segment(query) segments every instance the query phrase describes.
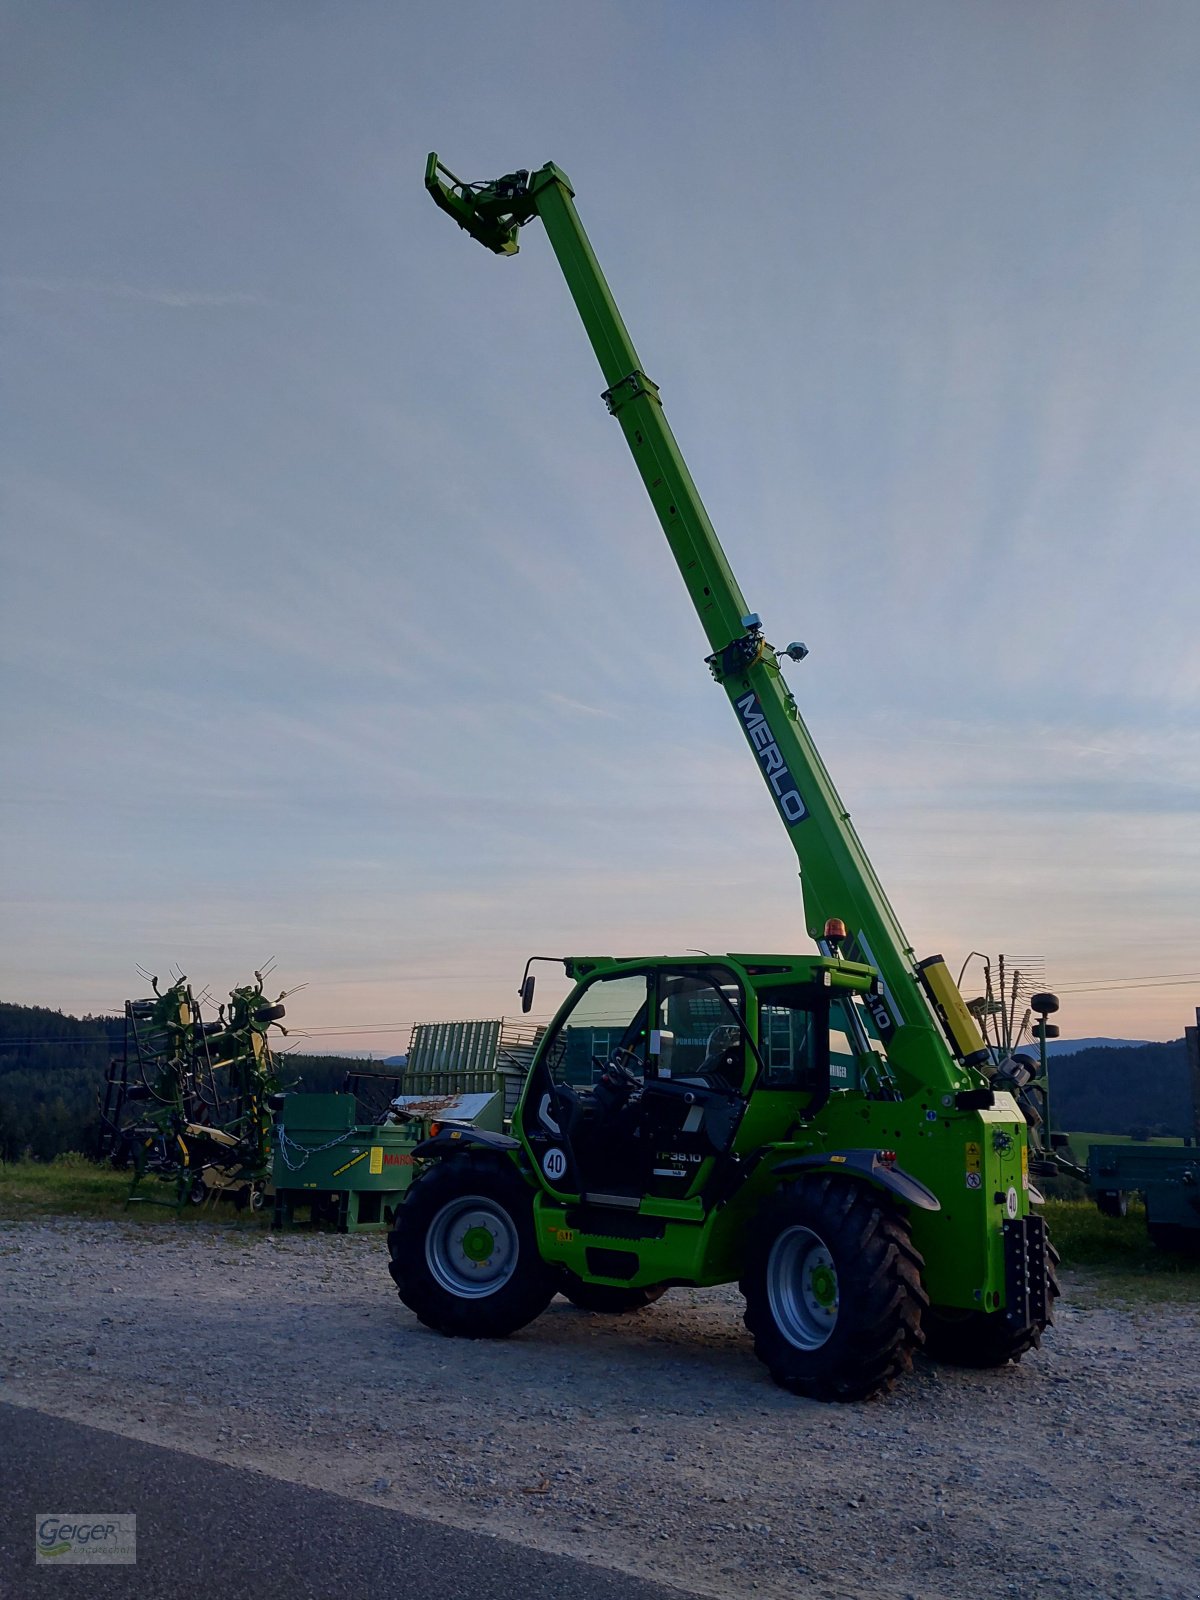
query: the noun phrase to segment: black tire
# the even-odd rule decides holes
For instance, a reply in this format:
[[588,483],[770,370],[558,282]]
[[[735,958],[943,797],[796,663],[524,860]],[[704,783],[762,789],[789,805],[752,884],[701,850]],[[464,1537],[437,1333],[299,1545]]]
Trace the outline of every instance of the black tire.
[[542,1313],[559,1285],[538,1253],[533,1221],[533,1193],[505,1156],[466,1153],[427,1169],[412,1185],[398,1210],[389,1236],[390,1270],[401,1299],[422,1323],[444,1334],[472,1338],[505,1338]]
[[1128,1197],[1126,1192],[1118,1190],[1097,1191],[1095,1200],[1098,1211],[1103,1215],[1113,1218],[1120,1218],[1127,1215],[1128,1207]]
[[572,1275],[558,1286],[560,1293],[578,1309],[598,1313],[620,1315],[643,1310],[661,1298],[666,1291],[665,1286],[642,1288],[627,1288],[589,1283]]
[[887,1390],[896,1378],[911,1367],[912,1353],[922,1342],[922,1316],[928,1302],[921,1282],[922,1258],[913,1246],[906,1218],[881,1195],[862,1184],[827,1176],[812,1176],[784,1185],[756,1218],[741,1289],[746,1301],[745,1322],[754,1339],[755,1352],[778,1384],[796,1394],[824,1401],[858,1401]]
[[963,1311],[947,1308],[930,1308],[924,1317],[925,1353],[941,1363],[976,1369],[996,1368],[1020,1360],[1025,1353],[1040,1346],[1042,1333],[1053,1320],[1053,1305],[1061,1293],[1056,1270],[1061,1257],[1053,1245],[1047,1241],[1048,1295],[1048,1313],[1046,1321],[1015,1331],[1008,1325],[1004,1312]]
[[1157,1248],[1192,1256],[1200,1256],[1200,1225],[1192,1228],[1179,1224],[1148,1223],[1148,1233],[1152,1242]]

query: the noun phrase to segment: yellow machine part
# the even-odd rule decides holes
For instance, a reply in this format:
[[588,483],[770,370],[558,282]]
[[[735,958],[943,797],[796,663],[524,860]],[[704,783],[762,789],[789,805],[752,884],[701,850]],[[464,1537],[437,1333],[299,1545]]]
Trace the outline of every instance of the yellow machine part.
[[955,1053],[966,1066],[983,1067],[989,1060],[988,1052],[974,1019],[969,1012],[942,956],[937,955],[920,962],[917,969],[923,986],[943,1023]]

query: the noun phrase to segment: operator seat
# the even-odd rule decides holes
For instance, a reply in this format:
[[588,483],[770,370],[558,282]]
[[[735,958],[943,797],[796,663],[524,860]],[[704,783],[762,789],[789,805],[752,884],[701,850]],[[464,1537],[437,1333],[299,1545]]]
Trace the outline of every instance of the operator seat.
[[694,1072],[681,1077],[677,1081],[701,1086],[732,1095],[739,1091],[743,1076],[741,1055],[742,1033],[738,1026],[722,1025],[713,1029],[706,1043],[706,1054],[699,1068]]

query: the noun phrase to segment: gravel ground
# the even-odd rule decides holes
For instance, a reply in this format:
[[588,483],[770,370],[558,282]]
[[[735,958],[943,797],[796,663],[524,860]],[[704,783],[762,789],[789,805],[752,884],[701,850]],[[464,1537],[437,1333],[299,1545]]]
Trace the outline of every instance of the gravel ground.
[[1077,1595],[1197,1597],[1200,1584],[1200,1305],[1108,1303],[1091,1279],[1068,1275],[1057,1324],[1040,1352],[1005,1370],[976,1374],[924,1363],[887,1398],[844,1408],[803,1402],[775,1388],[752,1354],[736,1289],[674,1290],[642,1315],[620,1319],[579,1312],[560,1299],[523,1333],[499,1343],[451,1341],[423,1329],[394,1296],[380,1236],[269,1235],[211,1227],[52,1219],[0,1226],[0,1398],[189,1452],[669,1581],[696,1595],[829,1596],[834,1600]]

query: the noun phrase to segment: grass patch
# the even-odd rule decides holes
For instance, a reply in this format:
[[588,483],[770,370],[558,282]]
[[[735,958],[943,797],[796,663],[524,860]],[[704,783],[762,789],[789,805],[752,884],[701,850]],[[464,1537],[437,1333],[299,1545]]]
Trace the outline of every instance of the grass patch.
[[68,1154],[49,1162],[0,1163],[0,1220],[21,1220],[44,1216],[64,1216],[106,1218],[135,1218],[140,1222],[214,1222],[257,1229],[266,1227],[270,1214],[237,1213],[231,1203],[184,1208],[178,1215],[174,1208],[175,1184],[146,1178],[137,1191],[159,1201],[171,1201],[170,1205],[137,1203],[126,1210],[131,1174],[97,1164],[80,1155]]
[[44,1215],[104,1216],[119,1213],[129,1188],[129,1177],[81,1158],[61,1157],[52,1162],[25,1161],[0,1165],[0,1214],[9,1217]]
[[1101,1274],[1111,1289],[1145,1298],[1200,1300],[1200,1258],[1159,1249],[1149,1239],[1143,1205],[1131,1197],[1127,1216],[1115,1219],[1102,1215],[1090,1200],[1047,1200],[1042,1210],[1065,1267],[1083,1269]]

